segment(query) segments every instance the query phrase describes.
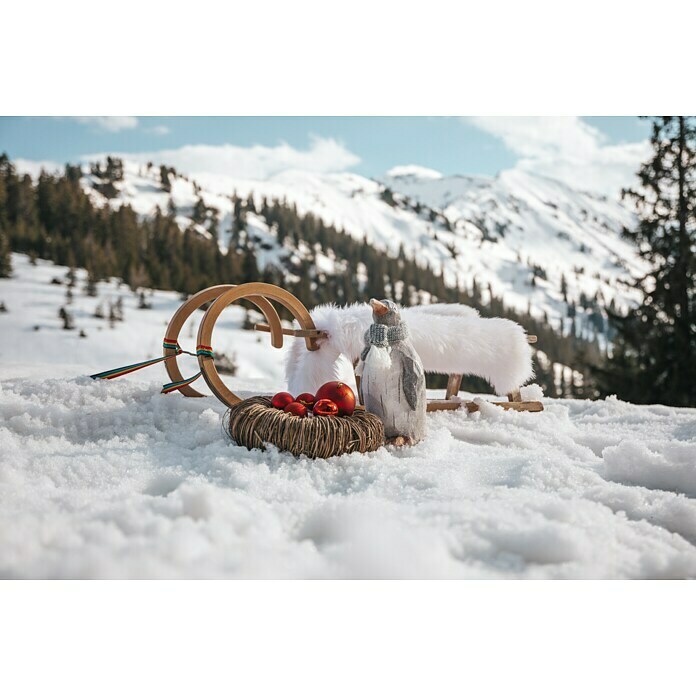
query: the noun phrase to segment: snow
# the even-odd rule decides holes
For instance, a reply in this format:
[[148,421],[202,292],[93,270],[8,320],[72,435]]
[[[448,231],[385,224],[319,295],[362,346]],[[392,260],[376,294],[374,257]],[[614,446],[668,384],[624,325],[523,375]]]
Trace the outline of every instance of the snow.
[[520,388],[520,396],[523,401],[528,401],[543,400],[544,397],[543,390],[539,385],[535,384],[531,384]]
[[[518,414],[487,406],[478,417],[461,412],[431,415],[429,438],[410,450],[383,449],[370,455],[356,454],[315,462],[274,451],[248,451],[229,442],[221,429],[222,404],[212,400],[159,395],[159,380],[129,379],[96,383],[88,379],[9,378],[4,367],[0,406],[0,577],[52,577],[485,578],[676,578],[696,576],[696,501],[693,496],[696,426],[694,411],[634,406],[619,402],[548,402],[543,414]],[[617,482],[617,461],[630,461],[635,451],[643,454],[630,463],[631,474]]]
[[[525,309],[530,301],[533,308],[549,312],[549,316],[561,316],[560,275],[566,278],[569,297],[578,301],[582,292],[591,299],[599,290],[607,302],[614,298],[620,307],[636,299],[635,294],[620,285],[643,272],[644,265],[631,245],[621,238],[620,229],[634,225],[633,214],[621,202],[593,194],[574,190],[564,183],[518,170],[508,170],[493,178],[464,176],[446,177],[387,175],[383,182],[393,189],[437,210],[443,210],[450,220],[459,224],[457,246],[469,264],[468,272],[476,276],[480,287],[490,282],[495,292],[519,309]],[[535,288],[529,287],[529,263],[540,266],[547,272],[548,280],[539,279]],[[488,239],[481,237],[484,228]]]
[[[693,443],[675,442],[659,447],[650,447],[643,443],[632,441],[623,441],[616,445],[607,448],[604,454],[605,475],[612,480],[653,489],[671,490],[677,492],[681,492],[696,498],[696,452]],[[696,438],[696,430],[691,430],[691,436]]]
[[406,178],[411,177],[418,179],[440,179],[444,175],[436,170],[418,165],[410,164],[412,165],[401,165],[393,167],[387,171],[386,176],[392,178],[398,178],[402,177]]
[[[78,374],[88,374],[160,356],[162,352],[162,342],[169,319],[182,302],[178,293],[159,291],[145,293],[147,302],[152,305],[152,309],[138,309],[138,298],[127,286],[114,280],[97,284],[98,297],[90,297],[85,294],[86,274],[84,270],[77,270],[72,303],[66,304],[66,269],[40,259],[33,267],[25,255],[13,254],[13,279],[0,281],[0,301],[5,303],[8,313],[0,315],[2,338],[0,345],[0,358],[5,366],[23,370],[30,366],[44,365],[59,370],[66,365],[79,370]],[[259,378],[283,379],[284,349],[276,350],[258,333],[241,330],[245,311],[233,305],[223,313],[214,331],[214,349],[235,359],[248,384]],[[195,351],[197,327],[203,313],[197,313],[182,328],[179,342],[184,350]],[[108,320],[94,317],[95,310],[100,306],[108,316],[108,305],[119,299],[123,302],[125,321],[110,325]],[[74,316],[76,327],[74,331],[64,331],[58,313],[63,306]],[[178,359],[185,376],[198,371],[196,359],[187,355]],[[53,279],[61,280],[62,285],[51,284]],[[169,381],[162,369],[163,383]],[[79,336],[82,329],[86,334],[86,339]]]
[[[442,412],[429,415],[429,436],[415,447],[311,461],[276,451],[248,451],[231,443],[220,426],[225,407],[212,397],[197,400],[158,393],[167,376],[160,365],[111,382],[94,382],[84,375],[156,354],[168,314],[179,302],[175,293],[154,293],[152,310],[137,310],[132,292],[109,283],[99,286],[99,298],[85,297],[78,281],[74,302],[77,325],[87,330],[86,340],[59,328],[57,313],[66,288],[49,283],[66,270],[41,262],[34,268],[24,256],[14,255],[15,278],[0,281],[0,297],[10,312],[0,316],[0,578],[226,577],[241,578],[696,578],[696,410],[632,405],[612,398],[598,402],[544,399],[544,413],[509,413],[482,400],[480,413]],[[218,335],[254,375],[230,378],[231,387],[245,394],[274,391],[283,386],[280,353],[239,327],[240,313],[232,309]],[[111,329],[89,316],[89,308],[109,293],[124,296],[126,320]]]

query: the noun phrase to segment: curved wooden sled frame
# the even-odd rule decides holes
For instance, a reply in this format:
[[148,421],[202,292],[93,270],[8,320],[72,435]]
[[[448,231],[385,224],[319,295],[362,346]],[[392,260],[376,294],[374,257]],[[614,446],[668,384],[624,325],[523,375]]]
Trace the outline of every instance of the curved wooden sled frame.
[[[217,299],[226,292],[239,286],[231,285],[220,285],[210,287],[195,294],[180,306],[171,319],[167,328],[166,338],[177,342],[180,332],[187,319],[197,310],[207,303]],[[283,346],[283,337],[282,328],[279,317],[275,308],[264,296],[251,295],[244,297],[254,304],[263,314],[271,329],[271,342],[274,347],[279,348]],[[164,357],[176,356],[164,363],[171,382],[183,381],[184,378],[178,366],[176,349],[170,348],[164,348]],[[178,390],[186,397],[201,397],[206,396],[187,384]]]
[[[311,316],[302,302],[289,292],[272,284],[252,282],[236,286],[232,286],[217,295],[214,301],[207,310],[199,327],[197,342],[198,346],[210,347],[212,343],[212,335],[215,324],[223,310],[231,304],[241,299],[253,301],[263,310],[263,303],[269,304],[278,322],[268,321],[273,345],[280,348],[283,343],[283,331],[277,313],[268,300],[275,300],[289,310],[301,326],[301,332],[291,332],[291,335],[302,335],[306,343],[307,349],[312,351],[320,348],[316,340],[323,334],[317,331]],[[213,360],[210,356],[198,354],[198,358],[200,369],[207,384],[216,397],[229,407],[242,400],[224,384],[218,373]],[[260,306],[258,301],[264,300]],[[265,311],[263,316],[268,316]]]

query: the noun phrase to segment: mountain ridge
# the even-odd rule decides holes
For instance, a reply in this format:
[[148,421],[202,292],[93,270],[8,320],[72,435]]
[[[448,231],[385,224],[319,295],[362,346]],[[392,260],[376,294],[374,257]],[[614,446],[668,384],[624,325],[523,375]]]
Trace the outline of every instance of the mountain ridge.
[[[448,284],[499,297],[509,306],[549,320],[566,332],[574,329],[586,337],[607,335],[606,310],[612,306],[622,310],[639,299],[630,281],[645,268],[636,252],[621,236],[621,229],[634,223],[633,213],[621,203],[596,194],[576,191],[563,182],[519,171],[505,171],[494,177],[446,176],[411,165],[390,170],[391,174],[377,180],[351,173],[321,174],[289,169],[262,180],[250,180],[200,173],[189,176],[171,174],[171,191],[163,190],[158,166],[125,160],[123,181],[116,183],[117,194],[108,201],[96,191],[94,177],[87,174],[82,183],[96,205],[130,205],[140,216],[152,216],[157,207],[164,211],[171,200],[177,211],[177,222],[182,229],[193,227],[201,234],[208,234],[208,229],[191,218],[198,199],[216,212],[216,227],[221,248],[227,249],[234,222],[234,197],[253,198],[257,206],[265,199],[287,201],[301,214],[310,214],[393,257],[402,252],[442,274]],[[273,229],[255,224],[265,244],[273,246]],[[286,253],[278,246],[275,257]]]

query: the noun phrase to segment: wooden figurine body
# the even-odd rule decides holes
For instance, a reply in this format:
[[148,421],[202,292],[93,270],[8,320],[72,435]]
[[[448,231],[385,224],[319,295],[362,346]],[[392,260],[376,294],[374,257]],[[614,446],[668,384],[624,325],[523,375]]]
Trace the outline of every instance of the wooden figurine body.
[[396,304],[388,300],[379,301],[374,299],[370,301],[374,322],[365,335],[365,345],[358,368],[361,396],[366,410],[378,416],[383,422],[387,441],[397,445],[414,444],[424,438],[427,432],[426,415],[427,400],[426,396],[425,375],[421,361],[410,340],[406,324],[401,320]]

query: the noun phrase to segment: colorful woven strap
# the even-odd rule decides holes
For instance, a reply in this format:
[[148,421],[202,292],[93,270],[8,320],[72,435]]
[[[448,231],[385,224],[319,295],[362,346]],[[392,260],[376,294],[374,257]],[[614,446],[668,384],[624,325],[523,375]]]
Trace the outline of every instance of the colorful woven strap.
[[91,379],[113,379],[130,373],[169,359],[176,356],[172,355],[141,362],[90,375]]
[[163,341],[163,348],[166,349],[176,350],[178,352],[183,352],[177,340],[165,338]]
[[172,382],[165,384],[162,388],[161,393],[166,394],[170,393],[190,384],[197,380],[202,374],[200,370],[198,373],[191,377],[180,381]]
[[197,346],[196,352],[197,356],[200,356],[212,358],[214,357],[212,347],[201,344]]
[[166,349],[170,349],[175,351],[173,355],[164,356],[113,369],[90,375],[91,379],[113,379],[136,371],[157,363],[165,361],[184,353],[191,355],[188,351],[183,351],[176,340],[165,338],[162,345]]
[[[194,382],[202,375],[202,371],[200,371],[191,377],[178,381],[168,383],[162,386],[161,394],[167,394],[180,389]],[[199,344],[196,351],[196,355],[205,357],[214,358],[212,348],[213,347]]]
[[[163,348],[167,350],[174,350],[173,354],[121,367],[90,375],[91,379],[111,379],[122,376],[160,362],[168,360],[182,354],[193,355],[194,354],[181,348],[176,340],[165,338],[163,341]],[[176,391],[190,384],[196,380],[203,374],[200,370],[198,373],[189,378],[165,384],[162,388],[161,393],[166,394]],[[195,355],[213,358],[212,346],[198,345]]]

